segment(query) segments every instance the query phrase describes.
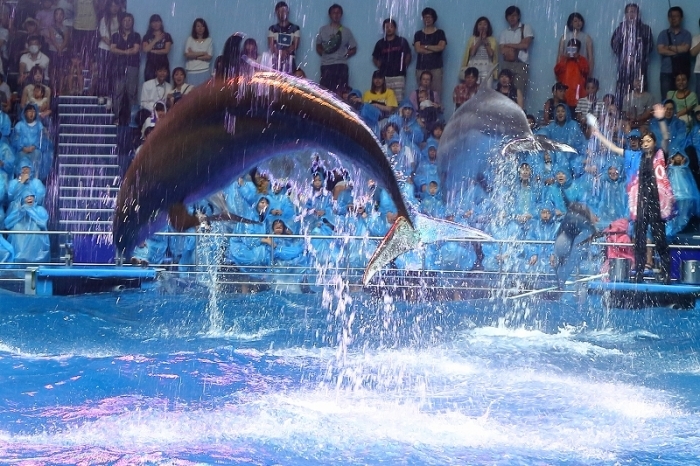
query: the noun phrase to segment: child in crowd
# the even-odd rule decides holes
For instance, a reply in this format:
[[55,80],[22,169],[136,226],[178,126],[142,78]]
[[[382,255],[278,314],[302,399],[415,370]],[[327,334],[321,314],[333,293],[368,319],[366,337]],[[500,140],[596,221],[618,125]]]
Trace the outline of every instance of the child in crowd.
[[60,89],[63,95],[77,96],[83,94],[85,86],[84,75],[83,77],[81,59],[79,55],[75,54],[71,58],[69,66],[66,73],[62,77]]
[[389,118],[389,122],[397,125],[400,129],[400,137],[404,144],[410,143],[418,145],[424,140],[422,128],[417,120],[414,109],[409,101],[404,101],[399,107],[398,113],[393,115]]
[[539,187],[534,181],[531,166],[527,163],[521,163],[518,169],[518,178],[513,191],[513,202],[511,208],[512,215],[516,222],[521,225],[525,231],[528,227],[530,221],[536,213],[536,207],[540,200],[541,195]]
[[[47,231],[49,215],[45,208],[36,204],[34,191],[29,187],[21,193],[21,203],[13,204],[10,209],[5,219],[5,226],[8,230],[21,231]],[[48,234],[34,234],[12,233],[7,237],[14,250],[16,262],[22,263],[29,262],[35,263],[48,262],[50,250]]]
[[395,172],[399,177],[404,179],[413,176],[418,163],[418,153],[411,144],[403,144],[399,138],[395,136],[388,143],[389,152],[388,155]]
[[423,197],[424,193],[426,193],[428,189],[428,184],[431,180],[435,180],[439,179],[437,164],[437,145],[434,143],[429,143],[415,171],[414,179],[415,187],[418,192],[419,197]]
[[625,178],[622,172],[622,165],[617,161],[613,161],[608,165],[600,176],[600,185],[597,194],[593,203],[594,208],[599,218],[598,226],[603,227],[607,226],[615,220],[627,217],[629,211],[628,206],[628,196],[626,190]]
[[554,119],[555,109],[558,104],[562,103],[566,103],[566,94],[568,87],[568,85],[558,82],[552,86],[552,97],[547,100],[544,105],[543,114],[543,120],[545,125],[547,125]]
[[27,158],[23,157],[18,165],[20,171],[17,177],[9,182],[7,191],[8,201],[11,203],[21,204],[21,194],[30,188],[34,194],[34,204],[42,206],[45,198],[46,190],[45,186],[35,175],[31,161]]
[[423,196],[420,203],[420,212],[428,216],[436,218],[444,218],[446,214],[445,206],[441,198],[441,195],[439,191],[439,183],[435,180],[431,180],[428,184],[427,191],[423,193]]
[[581,42],[576,39],[570,39],[567,44],[564,55],[560,56],[554,70],[557,81],[567,86],[566,94],[566,102],[572,111],[576,108],[580,97],[584,94],[584,90],[590,70],[588,60],[580,54]]
[[[525,239],[529,241],[554,241],[558,225],[554,219],[554,205],[550,202],[546,202],[538,206],[538,218],[532,222],[531,226],[528,230]],[[529,273],[541,274],[550,272],[554,264],[553,245],[545,243],[529,243],[525,245],[525,256],[526,262],[524,270]]]
[[304,250],[304,240],[300,238],[285,238],[285,236],[295,235],[297,231],[293,230],[298,226],[291,219],[285,220],[278,218],[271,222],[269,231],[273,236],[262,238],[260,242],[269,246],[270,250],[270,261],[272,274],[269,278],[272,283],[278,283],[272,287],[276,291],[295,292],[300,293],[301,289],[299,285],[300,279],[303,275],[299,267],[306,266],[306,259],[303,254]]
[[12,144],[17,154],[28,158],[32,164],[34,174],[35,172],[40,180],[45,181],[51,169],[53,158],[53,147],[50,143],[49,137],[45,133],[43,124],[37,120],[38,110],[35,104],[28,103],[25,107],[21,115],[21,121],[17,122],[14,129]]
[[470,67],[465,70],[463,79],[460,79],[459,83],[455,87],[453,93],[453,102],[455,105],[455,110],[465,103],[476,94],[478,87],[479,70],[474,67]]
[[601,118],[604,113],[606,108],[604,102],[598,100],[597,95],[599,88],[599,80],[593,77],[589,77],[586,81],[585,88],[585,95],[578,100],[575,111],[576,117],[580,122],[585,122],[585,115],[589,113],[594,114],[597,118]]

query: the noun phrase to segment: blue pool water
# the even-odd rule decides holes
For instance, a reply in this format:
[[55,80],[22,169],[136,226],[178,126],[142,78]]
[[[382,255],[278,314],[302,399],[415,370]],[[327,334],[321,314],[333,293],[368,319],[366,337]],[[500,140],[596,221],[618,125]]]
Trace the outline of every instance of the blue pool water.
[[700,366],[698,359],[698,311],[659,310],[609,311],[596,298],[568,297],[565,302],[517,301],[507,305],[490,301],[408,303],[356,294],[343,302],[331,294],[281,295],[268,292],[252,295],[214,295],[202,290],[166,290],[55,298],[0,294],[0,463],[28,465],[49,464],[231,464],[292,465],[363,464],[582,465],[694,464],[700,456]]

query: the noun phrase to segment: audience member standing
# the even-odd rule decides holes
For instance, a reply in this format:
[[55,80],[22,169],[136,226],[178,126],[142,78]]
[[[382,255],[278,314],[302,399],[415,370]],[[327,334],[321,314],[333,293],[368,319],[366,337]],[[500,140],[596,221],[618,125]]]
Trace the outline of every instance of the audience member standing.
[[187,59],[185,67],[190,83],[195,86],[205,83],[211,77],[210,65],[213,55],[213,42],[206,21],[202,18],[196,18],[193,23],[191,35],[187,38],[185,46],[185,58]]
[[288,20],[289,12],[289,8],[286,2],[280,0],[275,7],[275,12],[278,22],[268,28],[268,47],[272,57],[273,68],[287,73],[292,73],[296,68],[295,53],[299,46],[300,40],[300,30],[299,26],[292,23]]
[[348,59],[357,53],[357,44],[351,30],[341,24],[343,9],[339,4],[332,4],[328,11],[330,23],[321,27],[316,38],[316,51],[321,57],[321,74],[320,85],[334,92],[338,93],[348,85],[349,77]]
[[630,3],[626,5],[624,19],[615,30],[611,39],[611,47],[617,58],[618,66],[616,101],[620,103],[633,87],[634,79],[641,77],[643,81],[647,81],[647,69],[650,55],[653,49],[653,39],[651,27],[642,23],[638,4]]
[[143,38],[142,49],[147,54],[144,75],[144,82],[156,78],[156,72],[161,66],[165,66],[168,70],[168,75],[166,81],[170,81],[169,71],[170,69],[168,56],[173,42],[172,38],[169,33],[164,31],[162,19],[159,14],[153,14],[149,20],[149,27]]
[[526,98],[529,76],[529,50],[534,38],[534,34],[532,28],[528,25],[521,23],[521,14],[520,9],[516,6],[509,6],[505,12],[505,18],[508,24],[508,28],[500,33],[499,48],[502,59],[501,69],[508,69],[512,71],[514,76],[514,85],[522,94],[524,99]]
[[478,18],[474,26],[472,34],[468,40],[467,47],[462,62],[460,70],[465,70],[469,67],[476,67],[479,71],[479,82],[487,77],[488,73],[493,71],[493,77],[497,77],[497,70],[495,69],[498,64],[498,47],[489,18],[483,16]]
[[566,49],[568,42],[572,39],[578,39],[581,43],[580,54],[586,58],[589,64],[590,75],[593,75],[594,65],[594,51],[592,38],[587,33],[583,31],[585,25],[585,21],[582,15],[577,12],[569,14],[566,25],[566,29],[560,40],[557,58],[566,54]]
[[115,82],[114,89],[113,107],[115,114],[115,125],[120,124],[120,115],[126,97],[126,107],[130,110],[137,102],[137,98],[139,79],[138,74],[140,61],[139,56],[141,38],[139,34],[133,31],[134,19],[130,13],[126,13],[122,18],[118,32],[112,35],[111,44],[111,51],[114,56],[113,63],[113,69]]
[[100,39],[98,45],[97,55],[98,71],[98,82],[96,88],[97,96],[112,96],[113,82],[112,70],[110,68],[110,59],[111,55],[110,51],[112,35],[118,31],[119,27],[119,14],[121,10],[121,5],[119,0],[110,0],[107,4],[105,12],[99,23],[99,33]]
[[97,6],[100,0],[73,0],[75,15],[73,21],[73,52],[81,56],[84,69],[89,69],[95,54],[95,49],[97,45],[97,30],[98,26],[97,13]]
[[681,23],[683,18],[683,9],[675,5],[668,10],[668,14],[669,28],[661,32],[658,37],[658,41],[657,50],[661,58],[660,88],[662,97],[667,96],[669,92],[675,89],[675,77],[680,73],[684,73],[686,77],[690,77],[690,56],[689,51],[691,47],[692,37],[690,33],[681,27]]
[[406,76],[406,72],[412,58],[411,49],[406,39],[396,34],[397,30],[397,24],[394,19],[388,18],[383,21],[384,37],[376,42],[372,55],[374,64],[385,77],[386,83],[386,87],[393,91],[398,102],[402,101],[404,96]]
[[430,71],[432,76],[431,89],[441,98],[443,78],[443,52],[447,44],[445,32],[435,26],[438,16],[435,10],[431,8],[426,8],[421,12],[424,25],[423,29],[414,34],[414,48],[417,53],[416,71],[415,71],[417,84],[420,86],[421,77],[423,71]]
[[[693,36],[691,45],[692,47],[690,51],[691,56],[696,57],[694,72],[695,76],[695,91],[697,95],[700,95],[700,59],[697,58],[698,54],[700,54],[700,34],[696,34],[698,35]],[[700,19],[699,24],[700,26]]]

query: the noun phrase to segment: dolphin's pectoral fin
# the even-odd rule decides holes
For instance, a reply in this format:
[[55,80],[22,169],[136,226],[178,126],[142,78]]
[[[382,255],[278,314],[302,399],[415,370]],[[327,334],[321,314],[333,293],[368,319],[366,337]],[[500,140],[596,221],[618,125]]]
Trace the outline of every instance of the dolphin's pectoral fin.
[[548,150],[562,152],[569,152],[576,153],[576,150],[569,145],[550,140],[550,139],[543,135],[534,135],[534,139],[529,137],[525,138],[519,138],[513,139],[503,146],[502,153],[504,154],[516,154],[522,152],[539,152],[544,150]]
[[414,213],[414,224],[420,238],[420,241],[424,243],[433,243],[440,240],[458,239],[475,240],[494,240],[491,236],[477,229],[446,220],[431,217],[418,213]]
[[366,267],[362,282],[366,286],[375,274],[387,265],[394,259],[404,253],[415,248],[420,243],[420,235],[413,227],[409,219],[400,215],[394,223],[380,244]]
[[190,214],[184,204],[179,202],[174,204],[168,210],[170,226],[171,225],[175,231],[182,232],[186,231],[191,228],[199,226],[201,224],[201,220],[197,216]]
[[541,148],[540,150],[549,150],[563,152],[567,152],[576,153],[577,151],[569,145],[562,143],[554,141],[550,139],[543,135],[534,135]]

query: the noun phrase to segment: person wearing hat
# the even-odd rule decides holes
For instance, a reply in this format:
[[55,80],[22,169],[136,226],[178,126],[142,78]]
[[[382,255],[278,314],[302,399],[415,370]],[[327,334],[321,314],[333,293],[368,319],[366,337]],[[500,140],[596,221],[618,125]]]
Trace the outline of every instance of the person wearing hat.
[[552,87],[552,97],[547,100],[544,105],[544,111],[543,116],[544,120],[544,124],[547,125],[554,119],[555,115],[555,110],[556,106],[560,103],[566,103],[566,93],[568,86],[560,82],[556,82]]

